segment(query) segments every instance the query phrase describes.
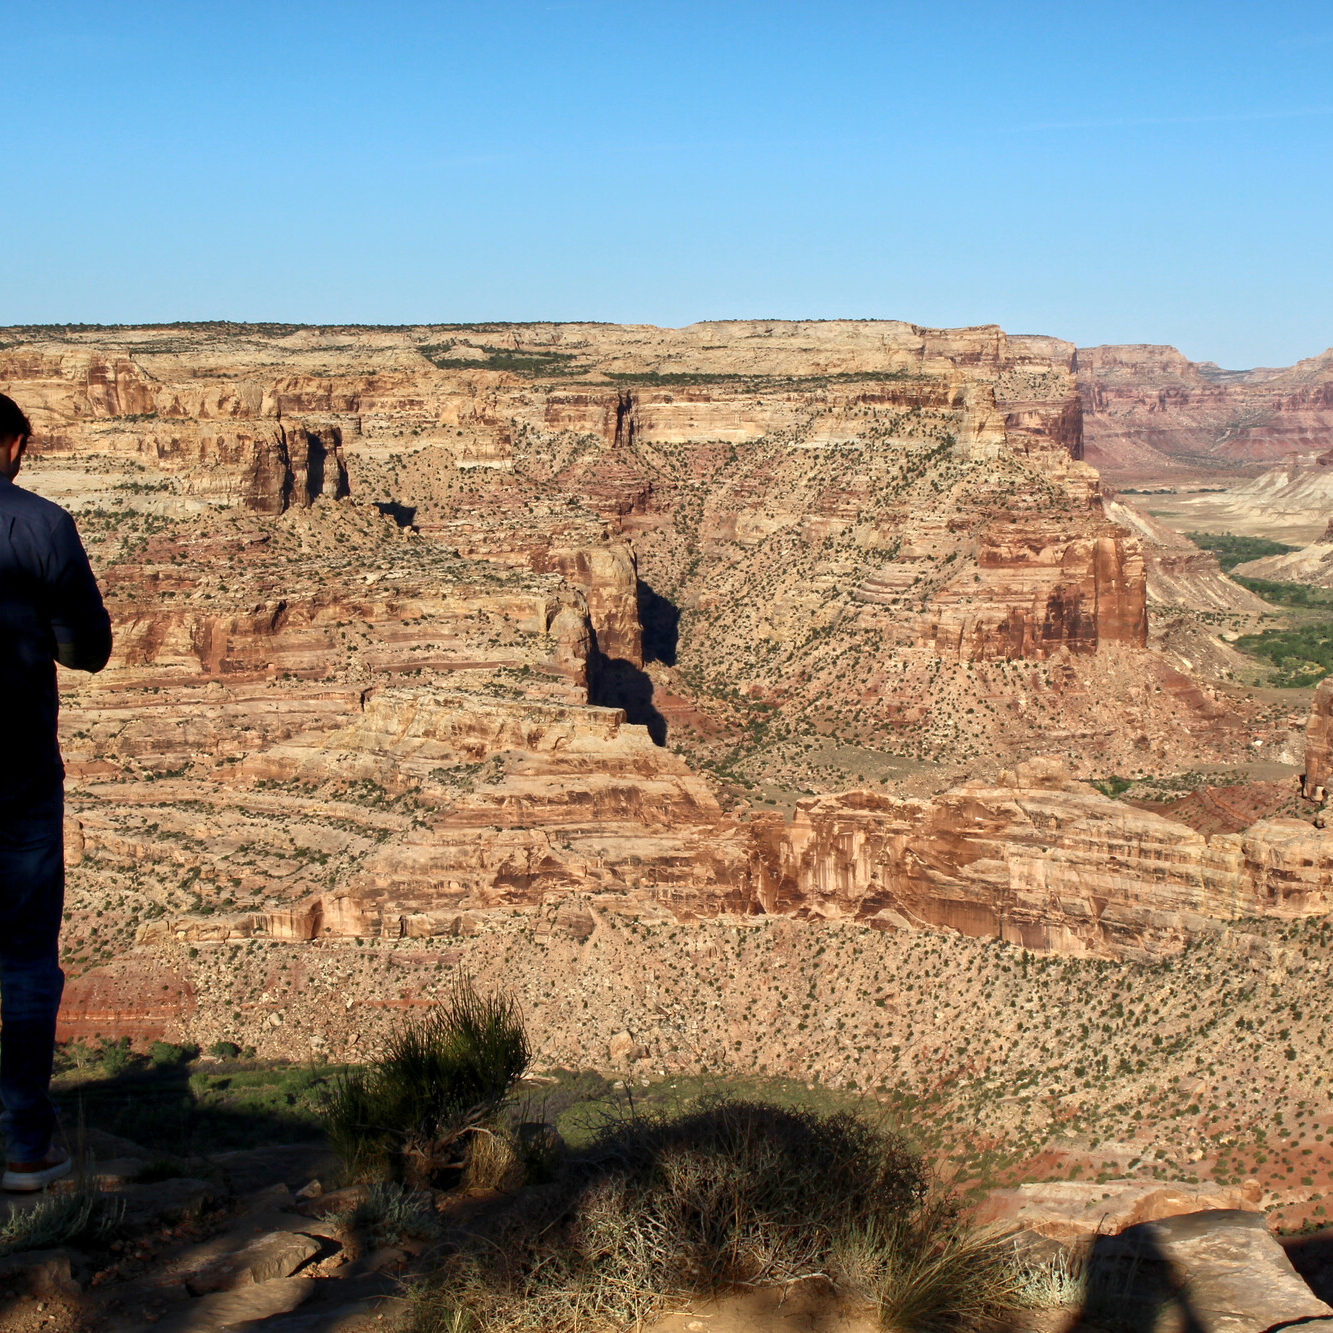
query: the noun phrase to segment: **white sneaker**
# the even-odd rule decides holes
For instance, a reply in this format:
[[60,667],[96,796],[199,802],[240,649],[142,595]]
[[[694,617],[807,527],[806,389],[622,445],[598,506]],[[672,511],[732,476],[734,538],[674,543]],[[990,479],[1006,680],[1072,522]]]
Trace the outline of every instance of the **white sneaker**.
[[72,1167],[72,1159],[64,1150],[53,1146],[41,1161],[30,1163],[8,1163],[0,1182],[0,1189],[13,1192],[35,1192],[70,1174]]

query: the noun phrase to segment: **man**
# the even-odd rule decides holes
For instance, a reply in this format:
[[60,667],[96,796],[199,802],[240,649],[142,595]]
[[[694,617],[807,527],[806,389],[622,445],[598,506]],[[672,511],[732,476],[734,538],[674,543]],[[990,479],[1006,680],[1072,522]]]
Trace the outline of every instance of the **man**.
[[72,518],[58,506],[14,485],[31,432],[29,421],[13,400],[0,393],[0,697],[5,711],[0,721],[0,1101],[7,1148],[4,1190],[38,1191],[71,1171],[70,1156],[53,1143],[55,1116],[49,1098],[56,1020],[64,979],[58,961],[58,940],[63,908],[63,769],[57,739],[56,663],[92,673],[103,669],[112,647],[109,620]]

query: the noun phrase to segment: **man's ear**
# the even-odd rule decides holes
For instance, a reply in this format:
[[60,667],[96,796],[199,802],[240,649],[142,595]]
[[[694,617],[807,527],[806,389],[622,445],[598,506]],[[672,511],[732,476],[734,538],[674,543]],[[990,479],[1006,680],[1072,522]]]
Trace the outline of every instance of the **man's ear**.
[[27,436],[0,437],[0,474],[12,479],[18,472],[28,440]]

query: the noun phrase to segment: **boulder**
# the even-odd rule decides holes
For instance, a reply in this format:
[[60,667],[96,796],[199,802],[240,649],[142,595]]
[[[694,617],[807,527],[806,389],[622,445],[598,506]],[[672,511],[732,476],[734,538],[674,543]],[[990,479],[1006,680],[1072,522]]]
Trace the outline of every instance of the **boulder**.
[[616,1066],[624,1066],[643,1055],[642,1049],[628,1031],[621,1031],[611,1038],[608,1048],[608,1055],[611,1063]]
[[1181,1327],[1196,1333],[1259,1333],[1296,1323],[1304,1331],[1333,1329],[1333,1308],[1318,1299],[1297,1273],[1260,1214],[1233,1209],[1201,1211],[1138,1224],[1115,1236],[1101,1236],[1093,1245],[1088,1262],[1088,1295],[1084,1313],[1092,1323],[1111,1315],[1145,1331]]

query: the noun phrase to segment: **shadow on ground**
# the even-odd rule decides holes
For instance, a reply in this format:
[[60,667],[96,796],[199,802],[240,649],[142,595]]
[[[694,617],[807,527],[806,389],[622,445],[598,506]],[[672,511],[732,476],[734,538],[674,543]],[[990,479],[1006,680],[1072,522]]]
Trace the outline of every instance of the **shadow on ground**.
[[623,659],[611,659],[602,657],[590,673],[589,702],[596,705],[623,709],[628,723],[646,727],[653,742],[660,746],[665,745],[667,734],[667,721],[653,703],[654,683],[646,672]]
[[[56,1082],[55,1095],[61,1114],[60,1140],[78,1160],[91,1161],[100,1207],[120,1209],[109,1231],[94,1224],[99,1213],[92,1213],[86,1231],[47,1241],[21,1230],[11,1238],[23,1245],[11,1257],[0,1256],[0,1329],[22,1333],[43,1329],[61,1333],[104,1327],[107,1301],[138,1289],[133,1282],[118,1282],[90,1290],[89,1276],[123,1260],[132,1239],[228,1205],[230,1201],[282,1183],[295,1190],[315,1178],[331,1182],[338,1167],[320,1129],[319,1096],[334,1070],[240,1062],[148,1064],[135,1056],[129,1066],[116,1072],[67,1072]],[[61,1192],[40,1195],[0,1194],[0,1236],[25,1213],[48,1206]],[[75,1200],[87,1186],[74,1178]]]
[[1150,1232],[1135,1229],[1136,1235],[1097,1236],[1086,1263],[1086,1295],[1083,1308],[1068,1328],[1066,1333],[1092,1333],[1093,1329],[1124,1333],[1208,1333],[1168,1259],[1152,1239]]
[[68,1074],[58,1079],[52,1091],[67,1135],[74,1136],[81,1125],[134,1141],[147,1151],[167,1157],[206,1157],[214,1152],[321,1140],[320,1107],[322,1095],[337,1069],[331,1066],[278,1066],[249,1062],[207,1064],[185,1060],[156,1066],[139,1061],[114,1074]]
[[416,516],[416,507],[404,505],[396,501],[376,501],[375,506],[381,515],[391,518],[399,528],[406,529],[412,528],[415,524]]
[[1290,1236],[1282,1240],[1282,1246],[1293,1266],[1319,1299],[1333,1306],[1333,1228],[1327,1228],[1307,1234]]

